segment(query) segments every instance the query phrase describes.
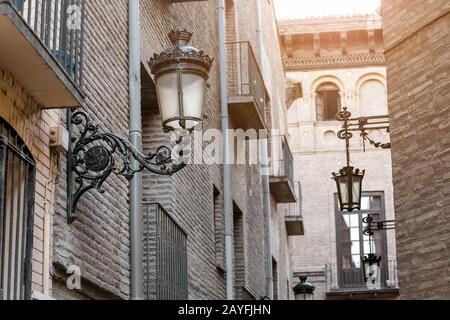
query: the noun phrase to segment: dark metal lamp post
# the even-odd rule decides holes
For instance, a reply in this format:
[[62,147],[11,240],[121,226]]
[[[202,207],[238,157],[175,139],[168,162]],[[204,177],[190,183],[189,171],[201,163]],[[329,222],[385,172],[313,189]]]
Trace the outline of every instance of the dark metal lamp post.
[[351,117],[352,115],[345,106],[342,111],[338,113],[337,120],[344,122],[342,129],[338,134],[339,139],[346,140],[346,155],[347,165],[337,173],[333,173],[333,179],[336,181],[340,206],[340,211],[346,211],[351,212],[354,210],[361,210],[362,183],[365,175],[365,170],[356,169],[350,165],[350,141],[353,137],[353,132],[360,132],[362,138],[364,143],[364,151],[366,141],[377,148],[390,149],[392,144],[376,142],[370,138],[368,131],[381,129],[389,131],[389,120],[388,116],[378,116],[364,117],[353,119]]
[[295,300],[313,300],[314,296],[315,287],[311,284],[307,282],[307,276],[302,276],[304,277],[300,277],[300,283],[296,285],[293,289],[295,296]]
[[376,256],[372,245],[373,241],[374,231],[389,230],[395,230],[395,221],[390,220],[388,221],[374,221],[373,217],[369,214],[368,216],[363,219],[363,223],[367,225],[366,226],[363,231],[363,234],[369,237],[370,249],[370,253],[362,258],[364,278],[367,283],[371,278],[372,284],[375,284],[380,269],[382,257],[380,256]]
[[338,120],[345,122],[344,127],[345,128],[338,133],[338,138],[346,140],[346,156],[347,166],[340,170],[339,173],[333,173],[333,178],[336,182],[340,207],[340,211],[346,210],[350,212],[354,210],[360,210],[361,208],[362,182],[365,174],[364,170],[355,169],[350,164],[350,139],[354,136],[349,130],[348,126],[346,125],[351,116],[351,113],[347,111],[347,108],[343,108],[345,109],[337,115]]
[[[82,111],[70,111],[68,118],[68,128],[70,139],[69,150],[67,154],[67,195],[68,203],[67,207],[68,223],[74,222],[77,217],[75,213],[78,201],[87,192],[94,189],[104,194],[103,186],[109,176],[113,173],[131,180],[136,173],[146,170],[162,175],[171,175],[184,168],[186,164],[182,162],[178,163],[172,156],[172,150],[165,146],[159,147],[156,152],[145,155],[135,148],[128,140],[114,133],[100,133],[98,124],[91,120],[87,113]],[[174,46],[150,59],[150,68],[155,75],[156,89],[165,132],[178,129],[185,129],[191,132],[197,124],[201,123],[206,84],[212,63],[212,59],[201,51],[188,45],[193,33],[182,31],[173,31],[168,35]],[[79,127],[80,136],[75,137],[74,126]],[[138,163],[137,167],[133,165],[134,159]],[[177,144],[181,143],[183,139],[178,139]],[[181,151],[179,157],[183,156]]]

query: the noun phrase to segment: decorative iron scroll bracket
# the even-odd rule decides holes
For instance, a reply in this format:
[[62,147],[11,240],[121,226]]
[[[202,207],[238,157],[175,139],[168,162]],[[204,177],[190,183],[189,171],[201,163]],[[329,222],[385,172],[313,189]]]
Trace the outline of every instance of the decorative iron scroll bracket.
[[[114,133],[100,133],[98,124],[90,119],[87,113],[82,111],[68,111],[69,148],[67,155],[67,216],[69,225],[77,219],[75,211],[80,198],[88,191],[95,190],[102,194],[105,192],[103,185],[111,174],[122,176],[131,181],[136,173],[148,170],[156,174],[170,176],[184,168],[186,164],[182,162],[177,164],[172,157],[172,150],[165,146],[159,147],[156,152],[145,155],[136,149],[128,140]],[[74,126],[80,127],[80,137],[74,137]],[[182,137],[175,142],[179,145],[182,141]],[[178,156],[183,157],[182,150]]]
[[353,137],[353,132],[359,132],[363,140],[364,146],[364,152],[366,149],[366,141],[376,148],[387,149],[391,149],[391,143],[387,143],[377,142],[372,139],[369,135],[369,131],[376,130],[386,130],[386,132],[390,133],[389,116],[385,115],[379,116],[371,116],[356,118],[351,118],[352,114],[348,110],[348,108],[344,107],[342,112],[339,112],[337,116],[337,120],[344,122],[342,129],[338,134],[339,139],[348,140]]
[[396,226],[396,224],[394,220],[381,221],[374,221],[373,217],[369,214],[368,216],[362,219],[363,223],[367,225],[364,230],[363,233],[364,235],[372,237],[374,235],[374,231],[391,230],[395,230]]

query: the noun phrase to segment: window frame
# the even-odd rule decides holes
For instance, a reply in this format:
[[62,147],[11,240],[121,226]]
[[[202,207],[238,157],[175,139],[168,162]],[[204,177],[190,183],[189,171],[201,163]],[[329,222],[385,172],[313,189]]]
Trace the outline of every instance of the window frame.
[[[351,213],[346,211],[340,211],[338,195],[334,193],[335,209],[335,227],[336,237],[337,279],[339,288],[344,289],[352,289],[364,287],[362,264],[359,269],[361,274],[361,284],[344,284],[344,272],[342,259],[343,257],[343,243],[341,229],[339,223],[340,214],[358,214],[359,218],[360,240],[359,238],[360,248],[364,249],[364,241],[362,232],[363,228],[362,215],[371,213],[375,213],[379,214],[381,220],[386,220],[385,191],[371,191],[369,192],[363,192],[361,197],[381,197],[381,206],[380,210],[355,210]],[[385,229],[381,231],[374,231],[377,232],[381,232],[381,254],[382,258],[381,263],[381,286],[386,288],[386,281],[388,278],[388,257],[387,234]],[[361,253],[365,253],[363,249]]]
[[[334,117],[330,120],[327,116],[328,112],[329,114],[326,102],[327,102],[329,93],[335,93],[337,96],[337,108],[336,115],[342,108],[342,95],[341,88],[335,83],[331,81],[326,81],[321,83],[316,87],[315,92],[315,102],[314,100],[316,115],[316,122],[330,122],[338,120]],[[322,107],[323,111],[322,118],[319,118],[319,106],[318,104],[319,96],[322,97],[322,101],[323,105]],[[321,89],[322,87],[326,87],[331,86],[335,87],[335,90],[325,89]]]

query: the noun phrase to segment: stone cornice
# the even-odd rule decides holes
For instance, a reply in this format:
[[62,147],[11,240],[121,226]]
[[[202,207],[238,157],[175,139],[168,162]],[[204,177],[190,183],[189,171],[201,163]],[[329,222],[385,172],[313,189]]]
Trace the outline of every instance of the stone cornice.
[[373,65],[385,65],[385,59],[384,54],[380,53],[375,54],[364,54],[346,55],[323,57],[310,57],[290,58],[285,61],[285,66],[287,71],[298,71],[318,69],[327,69],[351,67],[357,67]]

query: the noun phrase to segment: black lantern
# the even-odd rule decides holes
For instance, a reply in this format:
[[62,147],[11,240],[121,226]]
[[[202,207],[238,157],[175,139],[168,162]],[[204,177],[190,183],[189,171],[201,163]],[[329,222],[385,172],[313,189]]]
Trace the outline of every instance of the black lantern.
[[372,253],[371,253],[362,258],[363,267],[364,279],[366,283],[370,280],[372,281],[371,285],[375,285],[377,281],[379,274],[380,267],[382,258]]
[[193,130],[196,125],[202,122],[203,108],[205,93],[206,83],[212,63],[212,59],[202,51],[190,46],[189,43],[193,34],[185,30],[172,31],[169,36],[173,46],[159,54],[155,54],[149,61],[151,71],[155,76],[156,90],[164,128],[166,132],[178,129],[182,129]]
[[295,300],[313,300],[314,296],[315,287],[311,284],[307,282],[307,276],[302,276],[304,277],[300,277],[300,283],[296,285],[293,289],[295,296]]
[[346,166],[337,173],[333,173],[333,179],[336,181],[339,201],[340,205],[340,211],[345,211],[351,212],[354,210],[361,210],[361,206],[362,184],[365,173],[365,170],[356,169],[350,165],[350,140],[353,136],[349,124],[351,113],[344,107],[342,111],[337,114],[337,119],[344,122],[343,128],[338,134],[339,138],[346,141]]
[[340,210],[342,211],[346,210],[350,212],[354,210],[361,210],[362,182],[365,174],[365,170],[362,171],[349,166],[340,170],[339,173],[333,173],[334,180],[336,181],[340,206]]

